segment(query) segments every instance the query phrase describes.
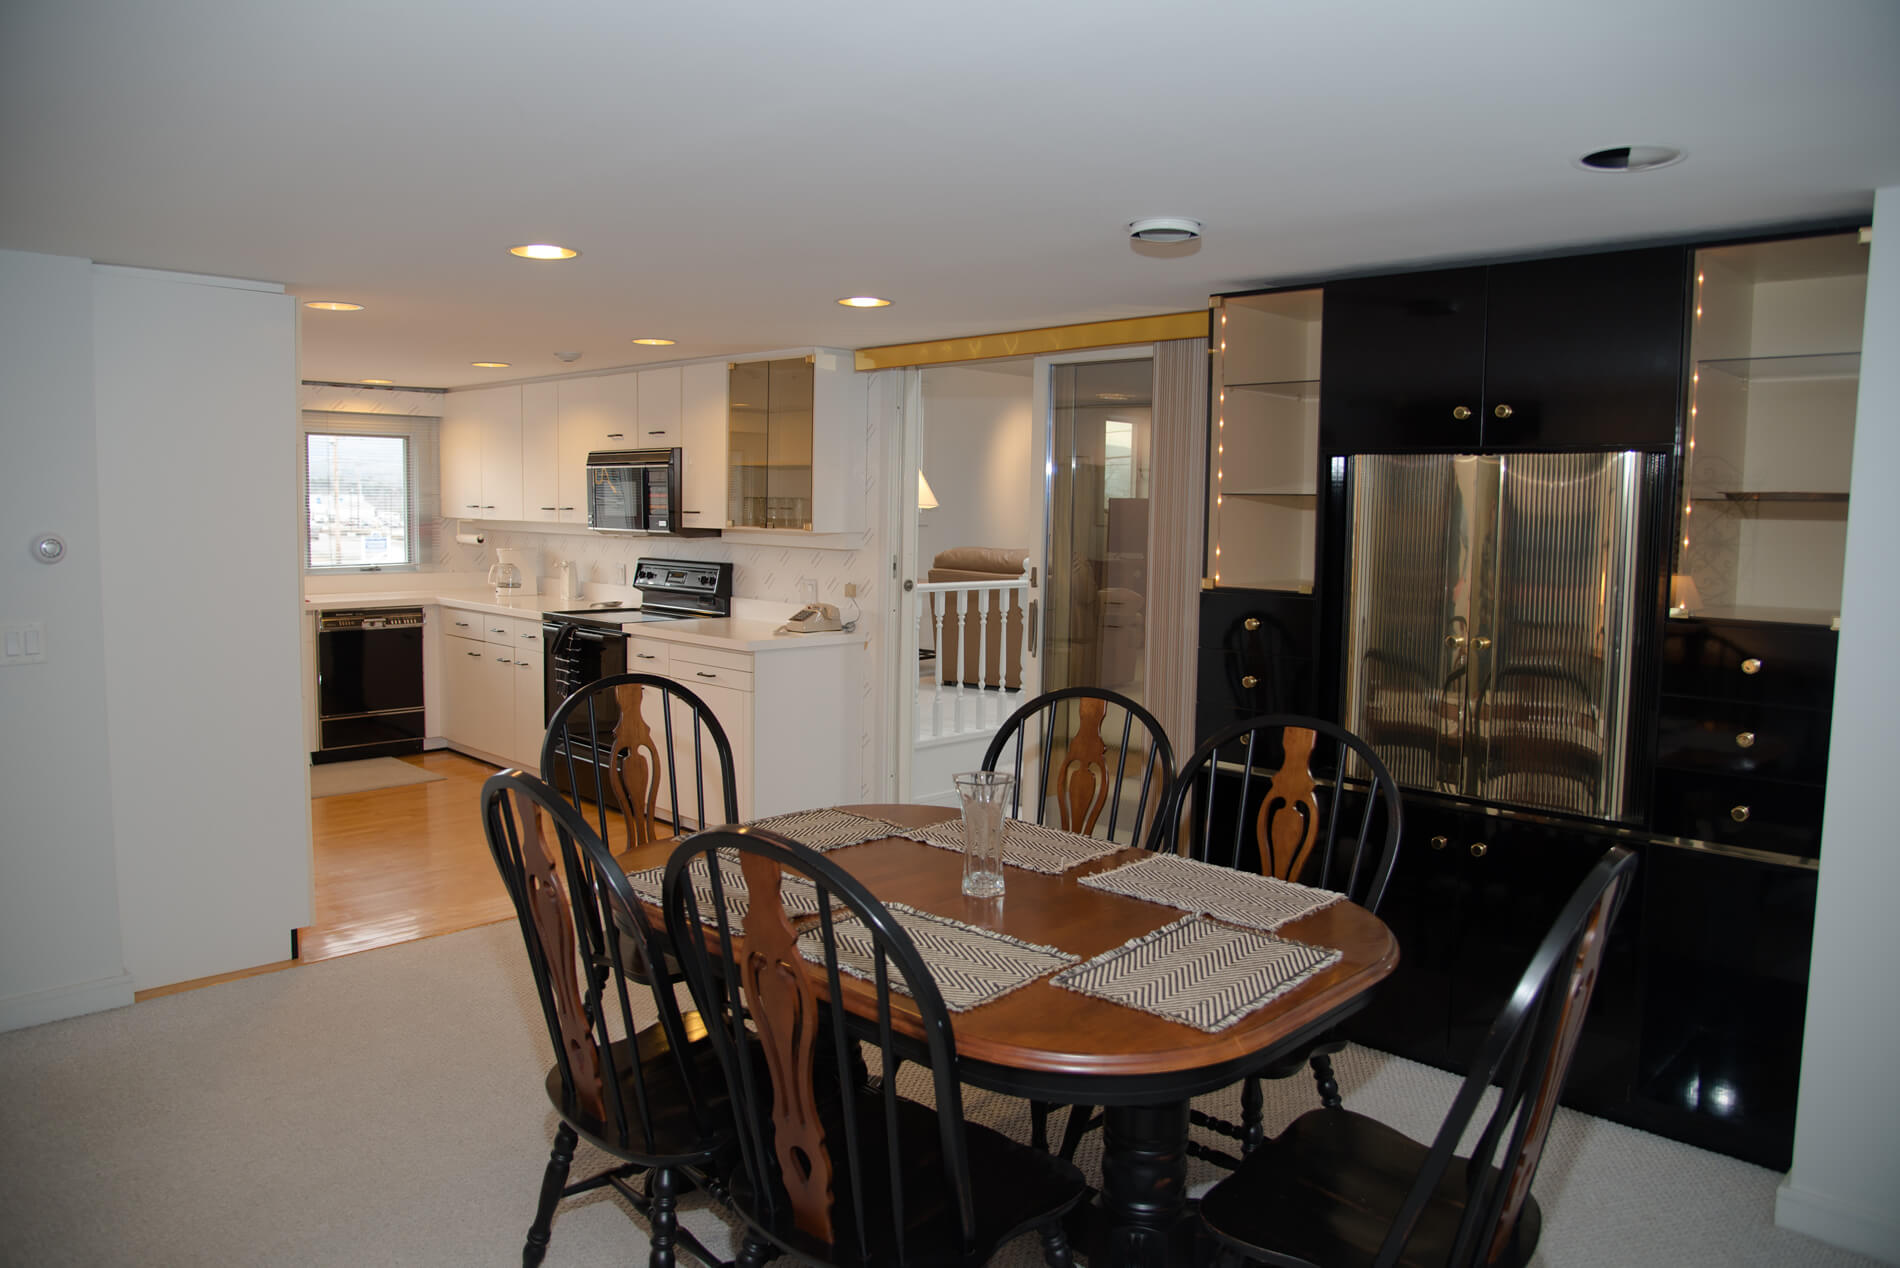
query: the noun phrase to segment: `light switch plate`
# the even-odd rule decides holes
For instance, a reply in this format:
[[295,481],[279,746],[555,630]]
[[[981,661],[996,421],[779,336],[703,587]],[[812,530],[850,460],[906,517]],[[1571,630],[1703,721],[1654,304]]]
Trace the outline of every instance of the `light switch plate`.
[[0,665],[13,665],[45,662],[45,640],[43,624],[38,622],[0,622]]

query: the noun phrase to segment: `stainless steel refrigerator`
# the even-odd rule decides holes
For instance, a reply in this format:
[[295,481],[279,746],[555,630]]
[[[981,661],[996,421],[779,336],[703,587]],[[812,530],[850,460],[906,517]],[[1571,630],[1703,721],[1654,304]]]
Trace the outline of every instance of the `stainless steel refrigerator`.
[[1508,804],[1613,819],[1629,817],[1627,778],[1633,648],[1644,597],[1647,508],[1661,495],[1654,455],[1623,453],[1360,455],[1349,458],[1350,521],[1344,698],[1346,723],[1376,750],[1402,785]]

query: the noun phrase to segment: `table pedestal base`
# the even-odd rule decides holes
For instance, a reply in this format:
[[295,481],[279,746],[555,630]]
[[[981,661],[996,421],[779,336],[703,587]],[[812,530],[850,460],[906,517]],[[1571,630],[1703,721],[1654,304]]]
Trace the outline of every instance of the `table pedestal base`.
[[1199,1223],[1186,1198],[1188,1107],[1186,1101],[1147,1106],[1112,1106],[1105,1108],[1103,1178],[1097,1238],[1089,1245],[1091,1264],[1152,1268],[1171,1268],[1203,1259]]

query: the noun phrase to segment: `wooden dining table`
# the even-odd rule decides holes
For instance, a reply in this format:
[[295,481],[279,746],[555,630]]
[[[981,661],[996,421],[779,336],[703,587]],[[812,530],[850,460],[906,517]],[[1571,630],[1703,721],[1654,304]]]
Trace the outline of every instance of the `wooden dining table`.
[[[1189,1099],[1227,1086],[1326,1031],[1367,1002],[1367,992],[1395,968],[1399,952],[1393,935],[1375,915],[1343,899],[1274,930],[1278,937],[1338,949],[1341,958],[1225,1029],[1210,1033],[1127,1006],[1055,986],[1046,977],[952,1017],[961,1079],[972,1086],[1046,1102],[1104,1107],[1105,1133],[1101,1188],[1083,1245],[1093,1264],[1156,1266],[1182,1262],[1193,1233],[1186,1188]],[[1008,866],[1003,897],[977,900],[961,894],[961,854],[899,836],[831,850],[826,855],[878,897],[1088,959],[1181,918],[1181,910],[1079,885],[1079,878],[1148,856],[1128,848],[1055,876]],[[918,805],[848,805],[835,808],[917,828],[957,817],[954,810]],[[658,866],[670,851],[664,844],[621,856],[628,871]],[[868,1009],[868,998],[849,991],[848,1010]]]

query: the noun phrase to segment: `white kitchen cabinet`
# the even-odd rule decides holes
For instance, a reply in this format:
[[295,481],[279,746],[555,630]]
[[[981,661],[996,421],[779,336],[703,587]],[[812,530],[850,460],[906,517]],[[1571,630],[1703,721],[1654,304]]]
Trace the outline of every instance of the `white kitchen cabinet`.
[[539,649],[540,625],[537,618],[507,617],[444,606],[441,610],[444,736],[452,746],[487,760],[536,770],[544,727],[542,656]]
[[681,410],[680,441],[683,467],[680,523],[683,528],[724,528],[727,498],[727,371],[723,363],[697,363],[681,367]]
[[473,519],[516,520],[522,519],[522,387],[510,386],[449,393],[445,401],[441,434],[442,508],[444,516]]
[[729,414],[727,448],[727,527],[805,533],[861,532],[866,522],[864,486],[869,377],[856,373],[853,353],[819,349],[807,357],[733,362],[729,367]]
[[682,397],[681,371],[678,366],[638,372],[637,448],[673,447],[680,444]]
[[483,755],[498,755],[500,746],[506,742],[506,728],[512,725],[512,696],[507,697],[508,717],[504,723],[500,687],[511,684],[495,660],[495,649],[485,641],[446,634],[442,642],[444,734],[451,746]]
[[522,519],[533,522],[558,522],[562,519],[560,422],[558,384],[550,382],[524,384],[522,388],[522,417],[521,466],[523,493]]
[[538,772],[540,752],[545,731],[543,658],[539,655],[528,655],[517,650],[512,667],[514,677],[513,738],[507,754],[517,765],[530,772]]
[[559,522],[585,524],[587,520],[586,487],[586,456],[592,452],[639,447],[638,428],[638,378],[635,372],[558,381],[559,419],[558,492]]

